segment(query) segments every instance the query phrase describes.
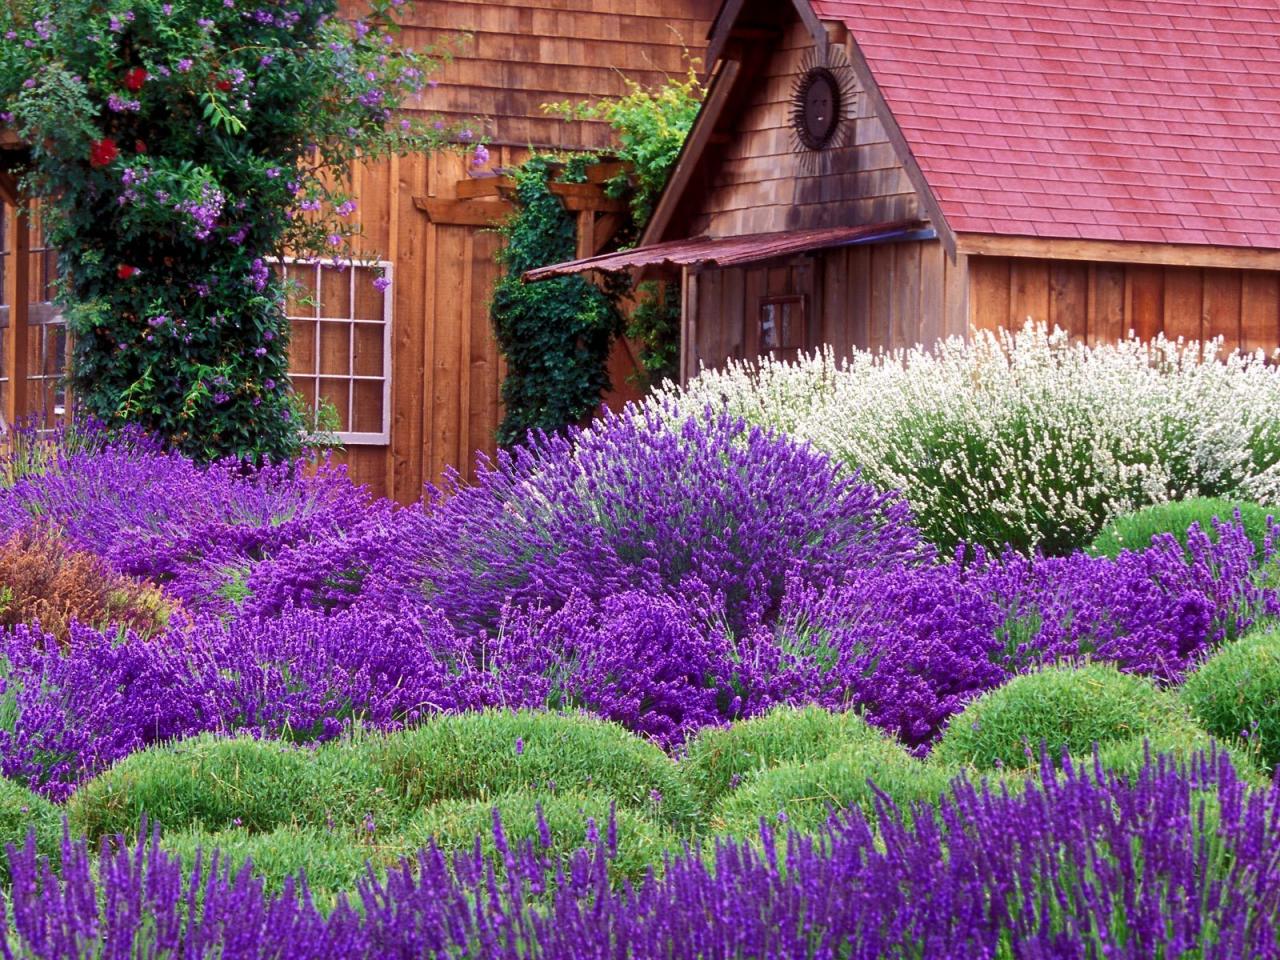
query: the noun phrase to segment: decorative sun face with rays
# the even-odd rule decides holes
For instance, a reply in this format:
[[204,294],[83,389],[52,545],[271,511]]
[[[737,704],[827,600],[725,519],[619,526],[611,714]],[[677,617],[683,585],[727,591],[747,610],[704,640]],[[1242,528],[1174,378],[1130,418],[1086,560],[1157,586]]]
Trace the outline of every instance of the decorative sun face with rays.
[[825,156],[830,150],[848,144],[853,129],[858,89],[843,51],[834,48],[821,60],[816,56],[808,58],[793,82],[790,112],[790,121],[793,149],[806,157],[805,163],[823,168],[826,164]]

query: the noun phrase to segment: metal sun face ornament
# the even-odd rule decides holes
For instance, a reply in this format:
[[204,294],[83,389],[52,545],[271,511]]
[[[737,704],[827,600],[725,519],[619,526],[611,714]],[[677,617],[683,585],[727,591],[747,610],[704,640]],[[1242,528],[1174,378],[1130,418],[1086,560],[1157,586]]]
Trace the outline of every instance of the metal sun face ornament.
[[832,150],[848,145],[853,128],[858,90],[851,69],[841,50],[832,50],[824,60],[811,59],[803,66],[793,82],[790,123],[793,150],[801,156],[802,172],[812,175],[827,173]]
[[842,91],[834,74],[826,68],[818,67],[810,70],[801,78],[795,100],[795,114],[793,118],[796,131],[802,144],[809,149],[816,150],[826,147],[832,140],[840,124]]

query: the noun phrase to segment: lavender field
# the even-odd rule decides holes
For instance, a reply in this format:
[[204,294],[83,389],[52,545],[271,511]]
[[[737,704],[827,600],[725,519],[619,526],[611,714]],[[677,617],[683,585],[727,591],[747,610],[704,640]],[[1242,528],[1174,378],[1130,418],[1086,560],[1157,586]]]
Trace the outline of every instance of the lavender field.
[[[1015,549],[927,534],[910,497],[874,484],[836,453],[750,417],[749,403],[700,400],[696,386],[561,437],[535,438],[484,468],[474,486],[456,482],[408,508],[371,498],[336,468],[200,466],[140,435],[80,426],[52,438],[12,437],[0,497],[0,838],[9,846],[0,899],[3,956],[448,957],[1227,957],[1280,955],[1280,792],[1271,775],[1280,759],[1280,528],[1203,458],[1206,483],[1096,508],[1082,543]],[[969,514],[1003,508],[974,499]]]

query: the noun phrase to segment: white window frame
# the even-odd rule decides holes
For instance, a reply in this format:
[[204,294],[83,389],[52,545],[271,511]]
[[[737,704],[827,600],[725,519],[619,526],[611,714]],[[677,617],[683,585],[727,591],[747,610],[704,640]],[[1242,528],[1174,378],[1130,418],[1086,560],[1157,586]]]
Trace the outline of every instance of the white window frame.
[[[293,370],[293,337],[290,338],[290,382],[300,379],[313,381],[316,403],[320,402],[320,380],[345,380],[348,384],[348,406],[344,422],[348,425],[354,423],[355,397],[354,385],[358,382],[382,381],[382,428],[380,432],[337,431],[332,435],[345,445],[388,446],[390,441],[391,406],[393,365],[392,358],[393,286],[383,291],[383,320],[367,320],[350,317],[324,317],[320,271],[326,269],[336,271],[342,269],[325,260],[286,257],[276,261],[281,266],[308,266],[315,269],[313,293],[315,301],[313,315],[303,316],[285,312],[291,328],[294,321],[314,322],[315,326],[313,373],[295,374]],[[355,330],[357,324],[381,324],[383,329],[383,371],[381,377],[354,374]],[[320,374],[321,324],[327,322],[349,324],[348,373],[344,374]],[[345,266],[349,275],[348,303],[354,305],[356,298],[356,277],[358,273],[379,271],[386,280],[393,281],[393,264],[388,261],[356,261]],[[350,306],[348,312],[356,312]]]

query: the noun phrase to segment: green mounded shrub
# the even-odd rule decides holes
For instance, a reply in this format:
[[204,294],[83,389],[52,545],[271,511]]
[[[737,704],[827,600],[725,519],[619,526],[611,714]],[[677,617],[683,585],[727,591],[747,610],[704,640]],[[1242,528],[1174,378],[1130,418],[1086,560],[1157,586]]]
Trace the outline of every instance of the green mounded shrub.
[[635,736],[616,724],[583,715],[523,711],[471,713],[436,717],[416,728],[364,742],[360,752],[380,769],[385,782],[405,812],[443,800],[482,800],[524,789],[556,788],[609,795],[622,806],[682,829],[693,825],[696,808],[674,765],[661,749]]
[[1256,631],[1220,649],[1187,678],[1181,690],[1182,698],[1201,725],[1211,733],[1230,742],[1244,742],[1248,753],[1258,758],[1268,772],[1280,765],[1280,628],[1273,627]]
[[1078,667],[1056,666],[1018,677],[970,702],[951,722],[932,753],[937,762],[945,764],[970,764],[981,770],[1035,766],[1043,748],[1057,760],[1064,751],[1077,755],[1091,754],[1095,742],[1102,746],[1154,734],[1165,729],[1193,726],[1174,696],[1161,691],[1147,679],[1122,673],[1111,665],[1093,664]]
[[409,854],[398,834],[382,838],[375,833],[363,840],[341,831],[289,825],[263,833],[254,833],[242,828],[208,831],[199,828],[162,833],[161,845],[165,850],[180,857],[187,871],[194,867],[196,852],[200,850],[203,875],[207,876],[211,864],[210,855],[217,851],[219,869],[228,868],[233,875],[242,869],[246,861],[251,861],[253,874],[262,880],[268,893],[279,893],[287,879],[303,875],[317,905],[323,908],[332,908],[339,893],[354,894],[359,881],[366,876],[369,865],[379,874]]
[[1188,531],[1194,523],[1216,541],[1217,535],[1213,520],[1235,523],[1238,510],[1239,522],[1260,554],[1271,526],[1268,518],[1280,515],[1279,511],[1245,501],[1205,498],[1197,498],[1151,506],[1119,517],[1102,530],[1087,551],[1093,555],[1114,558],[1123,550],[1138,550],[1150,546],[1152,539],[1159,534],[1172,534],[1185,548]]
[[[1253,756],[1233,744],[1219,741],[1205,731],[1193,725],[1177,722],[1155,730],[1148,736],[1136,736],[1098,746],[1097,757],[1103,769],[1129,779],[1135,779],[1144,768],[1148,758],[1167,757],[1180,767],[1202,754],[1209,755],[1215,751],[1227,753],[1239,776],[1260,786],[1268,781]],[[1073,756],[1073,763],[1091,766],[1095,760],[1092,753]]]
[[381,786],[378,770],[351,747],[338,742],[315,749],[247,738],[226,739],[206,735],[135,753],[79,788],[67,804],[72,828],[92,838],[135,831],[144,813],[170,831],[199,826],[209,831],[241,826],[250,833],[267,832],[284,825],[334,826],[361,829],[367,815],[379,823],[394,819],[390,793]]
[[937,764],[929,764],[913,759],[903,749],[887,741],[855,743],[826,758],[806,763],[782,764],[762,772],[746,784],[724,796],[712,817],[713,828],[737,836],[748,836],[757,831],[761,817],[774,827],[810,832],[820,829],[834,812],[841,812],[853,806],[873,815],[879,790],[905,811],[919,801],[935,801],[960,771]]
[[8,877],[8,859],[4,852],[7,846],[22,847],[26,842],[30,833],[34,829],[38,851],[52,857],[58,855],[62,833],[62,813],[55,805],[16,782],[0,777],[0,882]]
[[[611,807],[616,818],[617,857],[610,864],[610,874],[616,879],[641,880],[649,869],[662,867],[663,854],[679,852],[681,844],[674,834],[621,805],[613,806],[609,795],[558,790],[557,791],[524,791],[502,795],[486,800],[446,800],[428,806],[406,824],[402,832],[411,849],[425,848],[433,842],[443,853],[471,852],[478,836],[483,854],[499,867],[503,864],[494,837],[494,809],[500,814],[503,834],[514,852],[524,840],[532,841],[540,854],[564,858],[577,848],[593,844],[596,838],[608,845]],[[550,846],[545,845],[539,822],[539,805],[550,837]]]
[[704,729],[688,744],[686,754],[679,764],[679,771],[701,806],[709,810],[727,793],[739,787],[764,771],[782,764],[804,763],[825,758],[851,744],[883,742],[885,736],[854,713],[835,713],[811,705],[804,708],[779,707],[764,715],[725,727]]

